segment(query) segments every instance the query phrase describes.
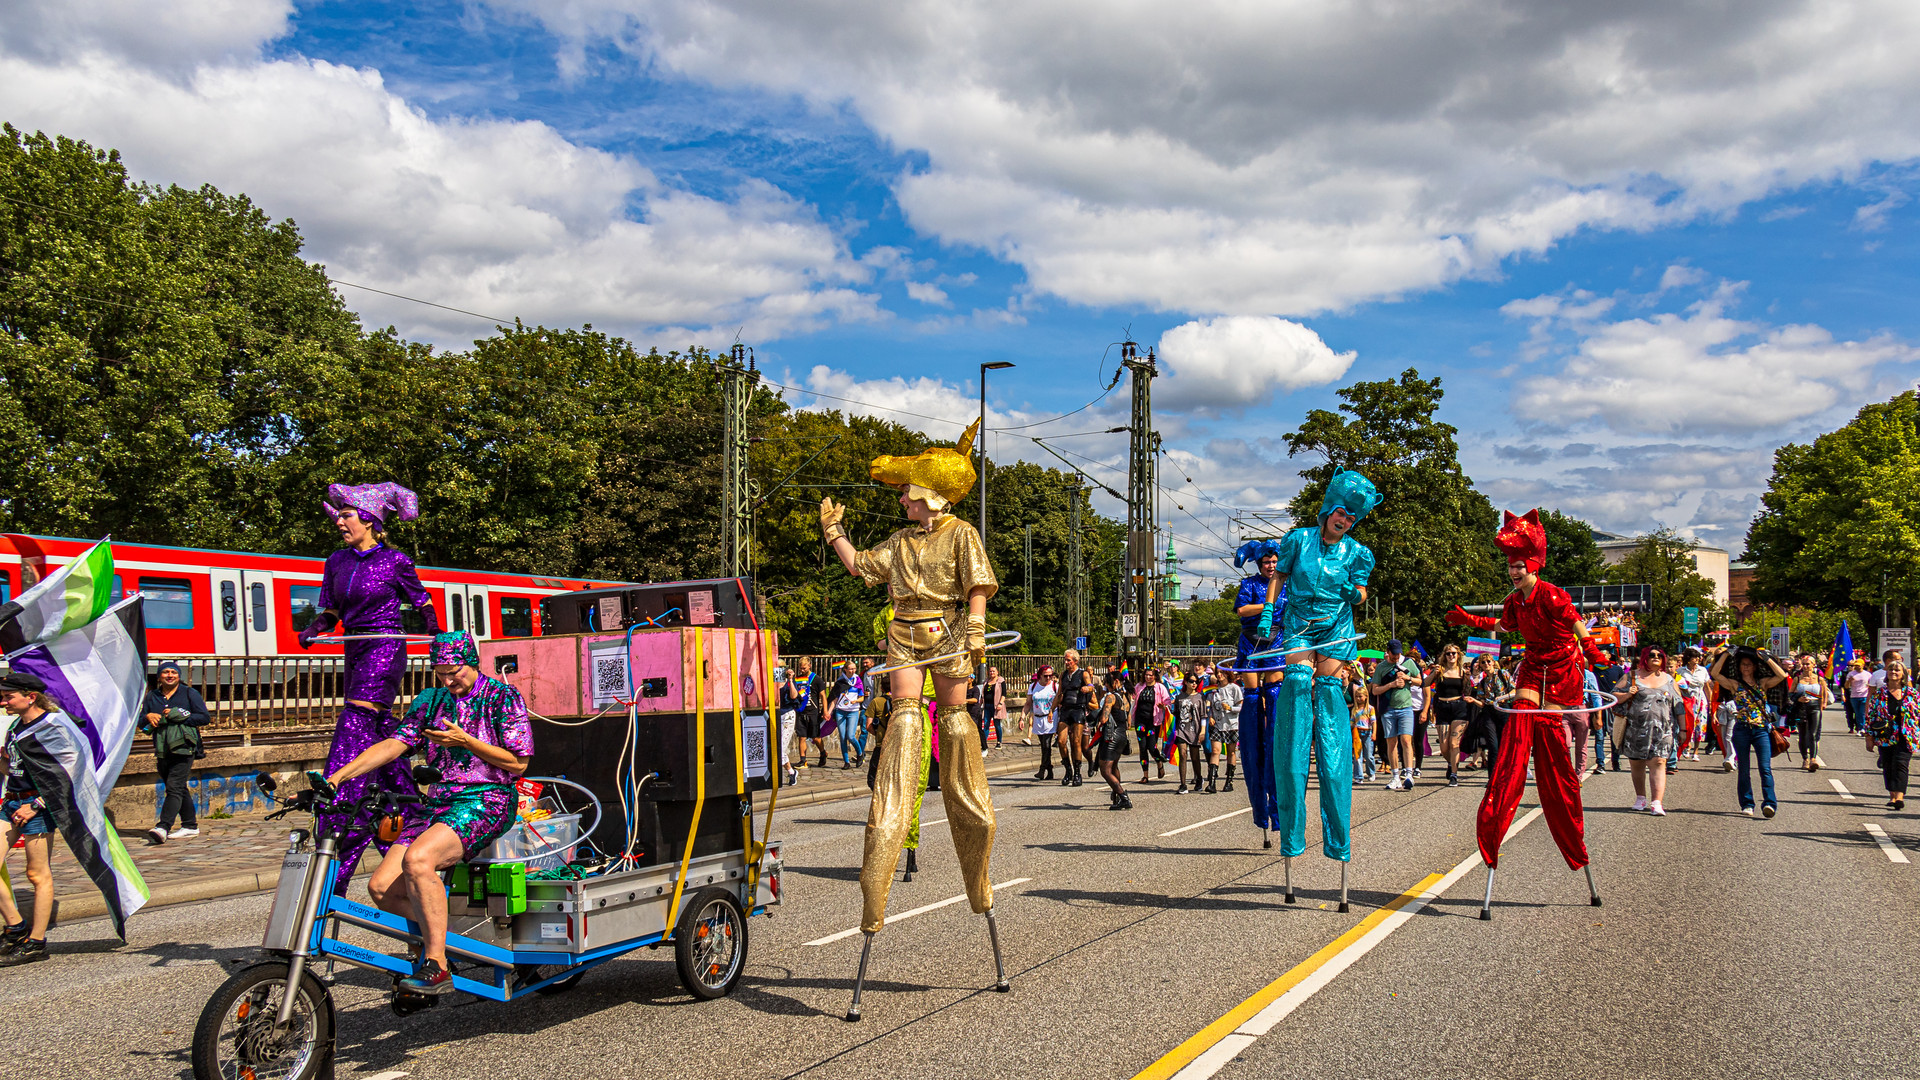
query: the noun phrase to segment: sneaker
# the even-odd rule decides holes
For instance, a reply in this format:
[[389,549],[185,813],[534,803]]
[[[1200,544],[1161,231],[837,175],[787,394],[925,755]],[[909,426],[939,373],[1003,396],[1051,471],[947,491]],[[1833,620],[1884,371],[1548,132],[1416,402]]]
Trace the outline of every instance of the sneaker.
[[1458,787],[1460,784],[1460,779],[1457,773],[1449,773],[1447,779],[1449,787]]
[[1653,816],[1666,816],[1666,812],[1660,801],[1654,801],[1650,803],[1648,808]]
[[1743,815],[1750,817],[1755,816],[1755,811],[1753,807],[1743,807],[1741,811]]
[[167,830],[157,825],[145,832],[146,841],[149,846],[157,846],[165,843],[168,837]]
[[1765,818],[1770,819],[1774,817],[1777,811],[1776,807],[1772,805],[1767,805],[1762,807],[1762,813]]
[[196,837],[200,834],[200,830],[195,826],[187,826],[183,826],[172,831],[167,834],[168,839],[178,839]]
[[453,985],[450,973],[436,961],[428,959],[422,961],[414,974],[396,982],[396,989],[406,993],[428,995],[439,995],[453,991]]
[[1644,796],[1636,796],[1631,806],[1632,811],[1641,811],[1647,809],[1649,800]]
[[14,966],[49,960],[46,940],[26,938],[21,941],[17,948],[5,956],[0,958],[0,966]]
[[1734,762],[1727,760],[1723,760],[1722,765],[1723,772],[1730,772],[1734,771]]
[[1412,770],[1411,776],[1416,779],[1421,778],[1422,774],[1421,770],[1418,767]]
[[20,947],[27,938],[31,925],[25,920],[21,922],[7,927],[0,931],[0,958],[10,955]]

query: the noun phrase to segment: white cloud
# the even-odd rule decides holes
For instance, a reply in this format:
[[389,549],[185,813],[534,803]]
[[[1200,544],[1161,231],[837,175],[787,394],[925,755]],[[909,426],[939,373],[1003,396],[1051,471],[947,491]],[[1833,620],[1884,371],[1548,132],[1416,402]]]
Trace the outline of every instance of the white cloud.
[[749,85],[854,110],[887,141],[928,161],[899,178],[895,190],[913,225],[946,241],[976,245],[1022,265],[1037,290],[1094,305],[1145,305],[1200,314],[1302,314],[1433,287],[1545,248],[1581,228],[1644,228],[1716,213],[1812,180],[1848,179],[1870,164],[1920,155],[1920,130],[1910,122],[1920,91],[1920,7],[1909,0],[1785,0],[1735,7],[1704,1],[1635,6],[1472,0],[1426,5],[1253,4],[1216,0],[1171,5],[1135,0],[705,0],[493,0],[546,22],[576,58],[608,41],[665,70],[728,86]]
[[[1726,312],[1741,286],[1728,283],[1681,314],[1669,313],[1608,323],[1571,323],[1580,336],[1577,349],[1556,373],[1524,379],[1515,390],[1512,408],[1523,419],[1565,427],[1594,421],[1625,435],[1676,435],[1692,432],[1756,432],[1778,429],[1825,412],[1846,401],[1860,399],[1879,365],[1920,360],[1920,350],[1885,334],[1863,341],[1836,341],[1824,327],[1808,324],[1773,326],[1733,318]],[[1543,321],[1564,317],[1550,306],[1535,303],[1524,312]]]
[[905,288],[910,298],[924,304],[939,306],[951,306],[947,293],[934,284],[914,281],[908,281]]
[[1703,283],[1708,279],[1708,275],[1698,268],[1682,263],[1678,263],[1669,266],[1664,270],[1657,291],[1664,292],[1674,289],[1689,287]]
[[[933,376],[861,379],[848,372],[818,364],[809,371],[801,394],[820,395],[799,407],[823,411],[831,410],[889,420],[925,433],[933,438],[950,441],[979,416],[978,388],[952,384]],[[1045,416],[1018,410],[1004,410],[988,405],[986,426],[990,429],[1027,425]]]
[[[12,122],[119,148],[135,176],[160,182],[211,183],[298,222],[314,256],[339,278],[495,316],[563,326],[590,322],[605,328],[675,337],[715,327],[761,339],[828,323],[880,318],[876,297],[858,288],[873,272],[850,258],[842,240],[806,206],[765,183],[748,182],[725,201],[670,188],[630,159],[572,143],[544,123],[432,118],[387,88],[378,72],[301,59],[261,61],[258,48],[284,32],[288,5],[280,0],[227,0],[206,9],[162,4],[160,18],[131,35],[125,6],[100,0],[67,19],[48,16],[6,28],[0,43],[0,88]],[[452,343],[486,333],[485,322],[351,290],[349,300],[373,322],[395,322],[407,335]]]
[[1335,353],[1313,330],[1292,321],[1262,316],[1227,316],[1190,322],[1168,329],[1158,341],[1158,356],[1167,368],[1164,385],[1156,395],[1156,407],[1169,411],[1237,409],[1269,405],[1276,390],[1288,391],[1332,382],[1344,375],[1356,358],[1357,352]]

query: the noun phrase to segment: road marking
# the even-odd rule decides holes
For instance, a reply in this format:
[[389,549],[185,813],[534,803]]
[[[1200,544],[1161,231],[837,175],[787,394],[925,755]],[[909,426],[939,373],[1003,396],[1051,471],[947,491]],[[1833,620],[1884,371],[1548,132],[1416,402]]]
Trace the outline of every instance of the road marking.
[[1162,838],[1176,835],[1211,824],[1229,819],[1245,813],[1250,813],[1252,809],[1251,805],[1237,810],[1201,821],[1196,823],[1159,834]]
[[1910,860],[1891,840],[1889,836],[1879,824],[1870,822],[1864,826],[1879,846],[1890,862],[1898,864],[1908,864]]
[[1842,799],[1847,800],[1853,800],[1856,798],[1843,783],[1838,778],[1830,778],[1829,782]]
[[[1354,927],[1136,1075],[1135,1080],[1203,1080],[1212,1076],[1337,977],[1470,871],[1485,864],[1477,851],[1445,874],[1431,874],[1370,915]],[[1502,844],[1543,814],[1537,807],[1509,827]]]
[[[947,899],[887,917],[887,924],[891,924],[967,900],[965,893]],[[807,946],[818,946],[831,943],[851,937],[862,932],[859,927],[850,929],[804,943]],[[995,892],[1033,880],[1027,877],[1022,877],[991,886]]]
[[388,1071],[371,1076],[366,1080],[398,1080],[409,1075],[406,1071]]
[[947,817],[930,821],[923,821],[921,824],[923,829],[924,828],[947,822]]

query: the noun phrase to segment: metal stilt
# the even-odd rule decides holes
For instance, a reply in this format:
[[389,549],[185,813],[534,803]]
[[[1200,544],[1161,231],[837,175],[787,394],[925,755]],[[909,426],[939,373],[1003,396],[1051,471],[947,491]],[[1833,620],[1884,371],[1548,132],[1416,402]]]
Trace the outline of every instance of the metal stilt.
[[1267,828],[1261,827],[1262,847],[1270,849],[1272,845]]
[[1597,892],[1592,873],[1590,863],[1584,869],[1589,887],[1590,897],[1590,904],[1595,907],[1602,906],[1602,901]]
[[1296,904],[1296,898],[1291,881],[1291,869],[1292,857],[1288,856],[1284,858],[1285,873],[1284,880],[1284,902],[1288,904]]
[[1348,873],[1349,863],[1342,861],[1341,866],[1341,890],[1338,911],[1345,914],[1349,911],[1348,892]]
[[849,1022],[858,1022],[862,1016],[861,998],[867,971],[874,932],[864,932],[864,941],[851,1004],[845,1018]]
[[1010,983],[1006,975],[997,930],[997,923],[993,911],[990,907],[985,913],[996,966],[997,980],[994,990],[1005,993],[1010,991]]
[[908,849],[906,866],[902,882],[912,882],[914,874],[917,870],[917,849]]
[[1491,920],[1490,907],[1495,871],[1495,867],[1489,866],[1486,880],[1485,895],[1479,917],[1482,920]]

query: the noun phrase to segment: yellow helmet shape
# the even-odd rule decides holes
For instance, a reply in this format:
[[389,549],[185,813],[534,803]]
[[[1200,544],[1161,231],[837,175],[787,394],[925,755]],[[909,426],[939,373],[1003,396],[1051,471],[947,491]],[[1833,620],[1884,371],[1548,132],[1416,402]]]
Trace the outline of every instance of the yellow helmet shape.
[[971,459],[971,448],[979,426],[978,420],[968,426],[955,447],[932,447],[912,457],[883,455],[873,460],[870,470],[871,479],[897,488],[904,487],[912,497],[924,499],[934,510],[945,510],[948,505],[961,499],[975,485],[977,474]]

